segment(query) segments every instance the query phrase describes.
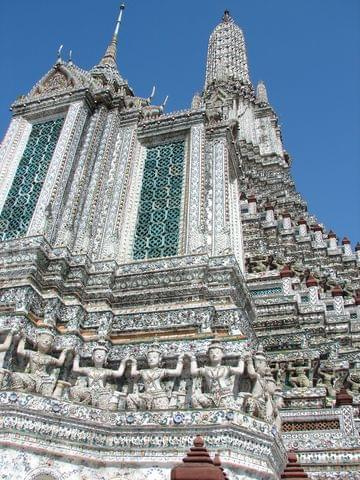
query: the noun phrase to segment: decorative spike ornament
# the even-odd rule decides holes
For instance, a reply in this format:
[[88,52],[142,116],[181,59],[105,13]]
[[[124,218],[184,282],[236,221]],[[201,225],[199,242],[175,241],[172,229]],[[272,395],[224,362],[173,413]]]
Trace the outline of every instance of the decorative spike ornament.
[[116,23],[115,29],[110,43],[107,48],[105,53],[100,62],[100,66],[101,65],[117,66],[116,60],[117,50],[118,36],[121,23],[124,9],[125,9],[125,4],[120,4],[120,11]]

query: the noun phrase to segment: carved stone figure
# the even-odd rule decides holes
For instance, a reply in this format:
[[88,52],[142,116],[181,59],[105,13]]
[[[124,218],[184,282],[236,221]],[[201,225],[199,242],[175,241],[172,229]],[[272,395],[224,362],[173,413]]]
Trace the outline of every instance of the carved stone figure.
[[286,363],[284,362],[276,362],[272,370],[273,375],[276,381],[276,384],[280,387],[284,387],[286,381],[287,367]]
[[205,379],[206,391],[202,391],[201,386],[193,392],[191,400],[193,408],[198,408],[221,407],[219,408],[233,407],[240,402],[243,403],[243,399],[241,395],[237,402],[234,397],[234,383],[237,375],[243,375],[245,364],[244,359],[240,358],[238,365],[235,367],[222,365],[224,353],[223,348],[219,342],[213,342],[208,349],[208,356],[210,365],[198,368],[196,357],[192,354],[190,371],[192,377],[201,377]]
[[156,344],[149,348],[146,357],[149,368],[137,370],[137,362],[133,357],[130,376],[137,379],[141,379],[144,385],[144,392],[136,391],[127,395],[127,407],[132,410],[143,409],[147,410],[160,409],[165,409],[169,408],[171,401],[171,394],[167,392],[162,384],[162,380],[166,377],[179,377],[183,369],[183,361],[184,355],[180,355],[175,369],[161,368],[161,353]]
[[277,386],[273,395],[274,411],[274,415],[275,419],[274,422],[279,432],[280,430],[281,432],[282,419],[281,421],[280,410],[281,409],[285,407],[285,403],[283,397],[282,389],[278,387]]
[[290,373],[289,378],[289,382],[293,387],[304,388],[308,388],[311,386],[311,382],[308,376],[311,367],[310,360],[304,365],[293,366],[291,362],[289,363],[288,370]]
[[11,388],[15,390],[38,393],[47,396],[51,396],[53,392],[56,382],[56,373],[53,368],[60,367],[64,364],[67,354],[72,349],[64,349],[58,358],[54,357],[48,354],[53,350],[54,334],[50,329],[43,329],[37,332],[36,343],[37,351],[25,349],[26,338],[22,337],[18,345],[17,354],[29,359],[25,372],[10,372],[10,380]]
[[360,360],[357,360],[354,365],[354,367],[350,370],[348,378],[348,382],[350,383],[350,390],[352,395],[359,395],[360,393]]
[[70,387],[69,392],[69,398],[75,402],[84,404],[89,405],[91,402],[91,391],[88,386],[88,382],[87,378],[82,376],[78,376],[74,386]]
[[247,372],[253,383],[250,397],[246,399],[245,409],[247,413],[265,420],[271,422],[274,420],[275,412],[272,396],[276,389],[276,384],[272,376],[262,349],[261,346],[253,358],[247,358]]
[[86,382],[82,380],[78,380],[74,387],[70,387],[69,396],[70,399],[80,403],[90,404],[94,407],[112,410],[117,410],[119,406],[119,402],[120,398],[123,394],[114,390],[106,383],[109,378],[120,378],[124,373],[129,357],[122,360],[117,370],[104,368],[107,358],[107,347],[98,343],[94,348],[92,354],[93,367],[80,367],[80,357],[78,353],[75,357],[73,364],[73,372],[87,377]]
[[[5,352],[9,349],[13,339],[14,334],[16,333],[16,329],[12,329],[7,335],[4,341],[0,346],[0,352]],[[5,381],[6,377],[10,374],[9,370],[2,368],[0,368],[0,389],[5,385]]]
[[335,369],[329,370],[318,369],[320,370],[318,372],[321,378],[317,383],[317,386],[323,386],[326,388],[327,392],[327,396],[334,402],[335,402],[336,396],[336,390],[335,386],[336,374],[334,370]]
[[281,429],[281,418],[279,413],[279,409],[283,407],[284,403],[282,395],[282,389],[277,385],[269,367],[267,367],[265,374],[267,393],[265,394],[266,400],[266,412],[268,420],[274,418],[274,422],[280,432]]

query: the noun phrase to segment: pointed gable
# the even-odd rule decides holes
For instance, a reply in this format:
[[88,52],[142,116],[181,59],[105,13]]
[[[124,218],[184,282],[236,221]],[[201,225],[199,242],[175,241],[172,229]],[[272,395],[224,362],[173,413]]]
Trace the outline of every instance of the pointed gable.
[[72,62],[66,63],[59,61],[52,67],[31,90],[26,97],[28,100],[39,96],[44,97],[50,95],[58,94],[84,88],[90,88],[91,86],[95,86],[95,82],[89,73],[74,65]]

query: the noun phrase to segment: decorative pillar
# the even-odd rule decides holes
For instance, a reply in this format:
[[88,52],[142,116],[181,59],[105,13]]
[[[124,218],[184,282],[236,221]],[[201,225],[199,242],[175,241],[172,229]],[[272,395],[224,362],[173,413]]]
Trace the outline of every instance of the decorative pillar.
[[330,230],[328,234],[328,248],[331,249],[335,249],[338,247],[336,234]]
[[254,195],[250,195],[248,199],[248,213],[252,215],[255,215],[257,212],[257,201],[255,196]]
[[309,275],[309,276],[306,281],[306,285],[308,289],[309,293],[309,299],[311,304],[317,304],[319,301],[318,282],[313,276]]
[[343,249],[343,254],[347,256],[351,256],[352,254],[351,244],[350,240],[346,237],[344,237],[342,241]]
[[308,229],[306,220],[302,218],[300,218],[298,222],[299,230],[299,236],[301,237],[303,237],[307,236],[308,233]]
[[[226,130],[220,129],[219,131],[211,132],[212,138],[209,138],[206,143],[206,174],[207,180],[212,187],[206,189],[205,201],[206,223],[206,232],[209,250],[213,256],[228,254],[232,250],[231,237],[231,230],[229,204],[229,172],[228,151],[226,139]],[[240,241],[237,242],[241,245]],[[239,263],[242,263],[240,259]]]
[[334,300],[334,305],[335,313],[339,315],[343,315],[344,313],[344,301],[343,296],[344,292],[340,286],[336,286],[332,289],[331,293]]
[[283,215],[283,229],[286,230],[290,230],[292,227],[291,215],[287,212],[286,211]]
[[189,166],[189,174],[190,184],[188,206],[188,211],[187,215],[188,219],[186,252],[192,254],[206,251],[206,240],[204,234],[204,206],[201,202],[204,197],[204,137],[205,133],[203,124],[196,124],[191,127]]
[[324,247],[323,233],[323,229],[320,225],[316,224],[312,227],[312,229],[314,232],[314,238],[315,248],[317,247],[319,248]]
[[291,295],[293,291],[292,286],[292,278],[294,275],[294,273],[287,264],[286,264],[280,272],[280,276],[282,280],[283,291],[284,295]]
[[274,207],[269,203],[268,202],[265,206],[266,217],[265,219],[267,223],[273,223],[275,219],[274,214]]

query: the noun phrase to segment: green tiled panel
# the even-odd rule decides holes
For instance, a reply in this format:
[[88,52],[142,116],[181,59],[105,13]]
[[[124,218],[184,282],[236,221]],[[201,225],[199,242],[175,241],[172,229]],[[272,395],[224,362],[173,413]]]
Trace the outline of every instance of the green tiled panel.
[[48,169],[64,120],[62,117],[57,119],[33,125],[25,150],[21,159],[11,187],[0,216],[0,241],[3,241],[20,237],[25,235],[29,225],[47,173]]
[[178,251],[179,231],[180,211],[181,205],[184,162],[184,141],[180,141],[152,147],[148,149],[145,163],[134,245],[133,255],[134,259],[166,257],[177,255]]

